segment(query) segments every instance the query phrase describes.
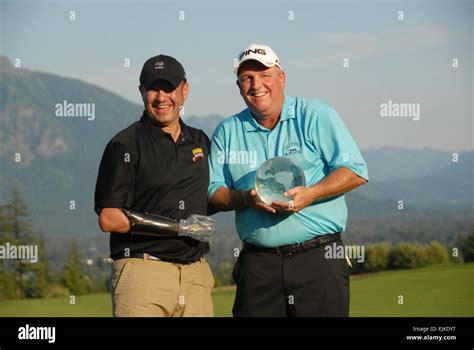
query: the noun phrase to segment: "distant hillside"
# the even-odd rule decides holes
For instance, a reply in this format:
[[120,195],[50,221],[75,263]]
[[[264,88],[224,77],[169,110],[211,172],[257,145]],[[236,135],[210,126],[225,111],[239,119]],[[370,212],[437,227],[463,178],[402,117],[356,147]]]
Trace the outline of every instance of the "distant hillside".
[[[439,212],[464,212],[469,211],[472,215],[473,211],[474,185],[473,179],[474,169],[474,152],[460,152],[458,162],[449,161],[445,166],[443,162],[436,162],[437,165],[430,169],[425,169],[425,175],[419,177],[374,181],[360,189],[360,193],[372,199],[391,199],[397,202],[402,199],[407,210],[418,211],[429,210]],[[438,159],[445,153],[440,152]],[[375,168],[374,164],[379,165],[373,162],[371,168]]]
[[364,157],[369,165],[369,173],[372,179],[379,181],[395,179],[417,178],[425,176],[431,171],[435,169],[450,165],[452,162],[452,152],[438,151],[430,149],[412,150],[387,146],[381,148],[371,149],[364,151]]
[[[92,210],[93,194],[99,161],[106,143],[116,132],[135,121],[141,110],[139,107],[102,88],[73,79],[21,69],[14,69],[6,58],[1,58],[0,63],[0,70],[2,81],[0,120],[0,195],[3,202],[8,198],[11,185],[15,181],[19,186],[22,194],[29,206],[37,227],[53,233],[81,234],[85,231],[95,230],[96,219]],[[95,103],[95,119],[90,121],[85,118],[58,118],[55,114],[55,105],[64,101],[75,103]],[[21,153],[21,163],[15,163],[15,153]],[[69,206],[71,200],[75,200],[76,210],[70,210]]]
[[202,130],[211,138],[215,129],[219,123],[221,121],[225,118],[224,117],[216,115],[208,115],[210,116],[200,117],[193,116],[187,117],[185,117],[185,122],[189,125]]

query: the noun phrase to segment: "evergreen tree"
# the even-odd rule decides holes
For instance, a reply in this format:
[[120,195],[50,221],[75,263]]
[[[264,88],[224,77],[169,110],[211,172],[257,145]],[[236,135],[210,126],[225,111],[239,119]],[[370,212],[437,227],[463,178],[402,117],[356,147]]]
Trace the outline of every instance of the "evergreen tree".
[[460,245],[460,249],[463,256],[464,262],[468,263],[469,262],[473,262],[474,260],[474,230],[472,230],[465,238],[461,240]]
[[[4,243],[8,242],[12,245],[18,246],[23,245],[29,245],[33,243],[32,230],[32,226],[28,219],[29,214],[28,212],[26,203],[21,198],[19,190],[16,186],[13,186],[11,193],[11,202],[4,206],[2,216],[3,214],[2,226],[4,234],[2,238]],[[25,296],[27,287],[25,275],[35,269],[29,261],[24,261],[17,259],[12,261],[11,269],[13,269],[13,281],[14,298],[21,298]],[[9,270],[8,262],[5,265],[5,271]]]
[[[0,262],[0,301],[10,298],[7,291],[7,287],[11,285],[12,281],[8,277],[8,273],[5,268],[5,261],[3,258]],[[6,227],[5,206],[0,204],[0,245],[3,245],[6,241]]]
[[84,275],[84,271],[83,266],[81,262],[81,255],[78,248],[75,240],[72,240],[71,251],[69,255],[67,264],[64,269],[63,276],[63,283],[66,288],[74,295],[79,295],[84,294],[88,292],[88,284],[87,280]]
[[5,267],[4,262],[0,263],[0,301],[11,299],[14,297],[14,281],[13,276],[10,272],[5,269]]
[[38,243],[38,261],[35,265],[35,273],[34,278],[31,285],[30,292],[31,297],[39,298],[46,297],[51,286],[52,280],[51,276],[50,271],[49,263],[46,256],[45,243],[45,239],[43,234],[41,234]]

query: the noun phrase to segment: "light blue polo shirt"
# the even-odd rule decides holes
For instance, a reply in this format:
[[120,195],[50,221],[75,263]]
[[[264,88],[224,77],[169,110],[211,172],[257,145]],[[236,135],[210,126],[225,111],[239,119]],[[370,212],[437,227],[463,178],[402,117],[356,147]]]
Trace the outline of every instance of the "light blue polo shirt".
[[[246,190],[254,187],[256,169],[268,159],[275,157],[288,157],[303,169],[306,179],[306,186],[313,186],[334,170],[342,166],[349,168],[361,177],[368,180],[367,166],[347,128],[335,110],[323,101],[298,98],[285,96],[282,112],[279,120],[274,129],[270,130],[260,125],[253,117],[248,108],[243,111],[222,121],[213,134],[209,157],[210,171],[210,183],[207,198],[211,198],[215,191],[222,186],[238,190]],[[345,231],[348,213],[344,195],[314,203],[298,212],[273,214],[261,212],[249,207],[236,213],[236,227],[240,237],[245,242],[264,247],[274,247],[302,242],[320,235]]]

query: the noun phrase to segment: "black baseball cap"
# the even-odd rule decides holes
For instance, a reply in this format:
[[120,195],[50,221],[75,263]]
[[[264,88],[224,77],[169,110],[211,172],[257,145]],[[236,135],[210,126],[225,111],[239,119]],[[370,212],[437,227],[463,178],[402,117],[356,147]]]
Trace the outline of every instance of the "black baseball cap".
[[186,75],[183,66],[174,58],[170,56],[160,54],[147,60],[144,64],[140,76],[140,84],[144,86],[147,91],[156,80],[163,79],[171,83],[175,89],[183,80],[186,80]]

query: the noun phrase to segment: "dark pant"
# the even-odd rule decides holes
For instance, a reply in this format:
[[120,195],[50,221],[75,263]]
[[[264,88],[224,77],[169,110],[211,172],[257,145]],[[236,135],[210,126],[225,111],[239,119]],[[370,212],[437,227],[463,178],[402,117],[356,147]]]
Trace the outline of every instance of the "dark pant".
[[[281,256],[273,252],[256,251],[245,245],[234,267],[233,276],[237,286],[237,290],[233,308],[233,317],[303,317],[307,316],[330,317],[347,317],[349,313],[349,271],[346,259],[333,253],[333,258],[325,258],[326,247],[331,248],[343,246],[342,240],[338,240],[324,244],[315,248],[290,256]],[[334,258],[335,254],[339,258]]]

